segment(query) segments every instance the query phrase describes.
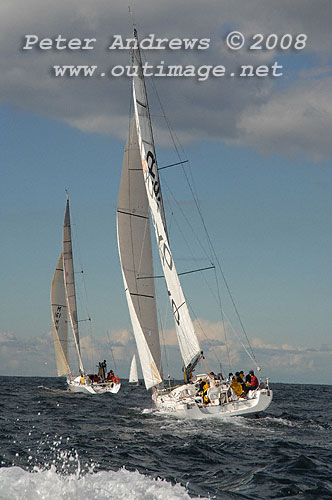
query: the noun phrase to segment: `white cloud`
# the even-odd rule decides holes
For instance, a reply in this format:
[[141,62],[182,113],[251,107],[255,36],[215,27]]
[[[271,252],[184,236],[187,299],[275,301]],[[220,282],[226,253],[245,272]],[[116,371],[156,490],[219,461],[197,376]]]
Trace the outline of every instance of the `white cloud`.
[[[332,346],[323,345],[320,349],[314,350],[305,346],[299,347],[287,344],[267,344],[255,336],[252,344],[257,362],[262,369],[262,373],[274,382],[321,383],[322,372],[328,373],[331,361]],[[56,376],[55,360],[52,333],[48,333],[39,337],[26,338],[23,342],[12,333],[0,333],[0,357],[1,375]],[[106,359],[109,367],[114,368],[121,377],[128,378],[129,368],[132,355],[137,352],[135,342],[132,335],[126,330],[111,331],[108,337],[94,339],[87,335],[81,338],[82,355],[88,370],[95,371],[99,361]],[[221,325],[200,319],[200,323],[204,328],[209,341],[201,340],[208,368],[220,372],[219,360],[226,375],[229,370],[236,371],[242,369],[246,371],[256,366],[249,359],[237,341],[228,336],[228,351],[220,337]],[[165,375],[168,371],[176,378],[181,378],[181,361],[174,330],[166,331],[167,363],[164,350],[162,346],[164,370]],[[230,358],[231,366],[227,363]],[[113,355],[115,359],[114,367]],[[207,367],[202,365],[202,369]]]
[[[271,93],[269,100],[261,105],[256,105],[245,110],[238,124],[238,128],[241,132],[241,139],[236,140],[243,145],[243,141],[261,151],[265,153],[273,151],[277,153],[282,152],[292,155],[299,154],[309,155],[312,160],[319,160],[331,156],[332,152],[331,142],[326,131],[332,129],[332,106],[330,98],[332,91],[332,77],[327,77],[323,80],[310,80],[300,84],[295,88]],[[306,148],[309,141],[310,151]]]

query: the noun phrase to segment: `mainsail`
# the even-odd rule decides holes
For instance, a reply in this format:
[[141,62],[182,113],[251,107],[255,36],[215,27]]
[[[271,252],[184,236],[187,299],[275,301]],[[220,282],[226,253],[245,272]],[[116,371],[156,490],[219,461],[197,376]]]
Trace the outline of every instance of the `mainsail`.
[[131,383],[137,383],[138,381],[138,373],[137,368],[136,357],[137,356],[133,355],[130,368],[129,381]]
[[63,254],[60,255],[54,274],[51,289],[51,309],[52,313],[53,335],[55,351],[58,376],[67,375],[71,374],[68,362],[68,332],[67,309],[67,305],[64,282],[63,261]]
[[119,252],[126,295],[133,329],[140,359],[145,383],[147,389],[162,382],[161,355],[153,275],[153,269],[149,212],[142,171],[135,123],[132,122],[124,154],[121,180],[117,211],[117,231]]
[[68,311],[74,337],[75,344],[79,361],[79,367],[82,374],[84,373],[84,369],[80,351],[77,309],[76,298],[74,272],[74,268],[72,250],[71,229],[70,220],[69,197],[67,194],[65,217],[63,229],[63,257],[64,279]]
[[146,191],[157,241],[161,261],[175,322],[177,337],[185,368],[189,368],[195,364],[201,355],[201,349],[193,325],[175,267],[171,252],[166,229],[164,210],[161,194],[151,121],[148,104],[136,29],[134,35],[137,42],[133,49],[133,64],[137,66],[138,70],[133,78],[133,96],[137,133]]

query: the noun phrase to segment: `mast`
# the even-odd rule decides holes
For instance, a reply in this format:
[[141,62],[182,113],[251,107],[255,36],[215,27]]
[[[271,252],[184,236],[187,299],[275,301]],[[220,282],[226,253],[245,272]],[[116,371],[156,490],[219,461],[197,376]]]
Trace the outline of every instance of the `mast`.
[[133,95],[136,126],[145,186],[156,237],[158,248],[174,319],[177,337],[184,364],[184,372],[187,377],[194,368],[202,354],[179,280],[175,267],[168,239],[164,209],[160,187],[157,163],[150,115],[146,89],[139,46],[137,31],[134,27],[134,35],[135,41],[132,51],[132,64],[138,66],[137,76],[133,76]]
[[72,249],[71,228],[70,219],[69,196],[67,192],[66,206],[63,230],[63,258],[64,280],[67,304],[70,321],[79,362],[79,369],[82,375],[84,373],[84,369],[80,351],[79,336],[77,309],[75,285],[74,272],[74,267]]

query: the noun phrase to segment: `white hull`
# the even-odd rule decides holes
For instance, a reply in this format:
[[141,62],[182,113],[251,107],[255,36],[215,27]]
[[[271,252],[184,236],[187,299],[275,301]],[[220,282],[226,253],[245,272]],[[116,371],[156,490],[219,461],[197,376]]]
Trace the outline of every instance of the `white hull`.
[[240,398],[229,401],[224,391],[220,390],[219,397],[204,405],[195,394],[195,388],[194,384],[187,384],[169,391],[157,391],[153,397],[156,408],[160,413],[171,414],[180,418],[200,419],[207,418],[223,418],[231,416],[244,416],[257,414],[267,409],[272,402],[273,392],[268,388],[260,389],[249,392],[247,398]]
[[121,383],[108,382],[102,383],[81,383],[80,378],[81,377],[77,377],[71,380],[67,380],[68,385],[68,389],[73,392],[77,393],[96,394],[111,393],[116,394],[120,389]]

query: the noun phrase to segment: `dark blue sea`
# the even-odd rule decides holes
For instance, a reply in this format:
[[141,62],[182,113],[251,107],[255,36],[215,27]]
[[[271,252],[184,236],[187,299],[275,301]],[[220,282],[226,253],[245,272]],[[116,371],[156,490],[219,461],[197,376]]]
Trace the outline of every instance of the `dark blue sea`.
[[273,384],[274,400],[268,411],[259,418],[230,417],[226,420],[190,421],[162,416],[151,411],[151,394],[142,386],[129,386],[128,381],[122,381],[122,388],[117,395],[106,394],[93,396],[68,393],[64,380],[55,378],[0,377],[1,404],[0,451],[0,500],[64,499],[68,500],[123,499],[161,500],[203,498],[228,500],[307,499],[317,500],[332,499],[332,386]]

